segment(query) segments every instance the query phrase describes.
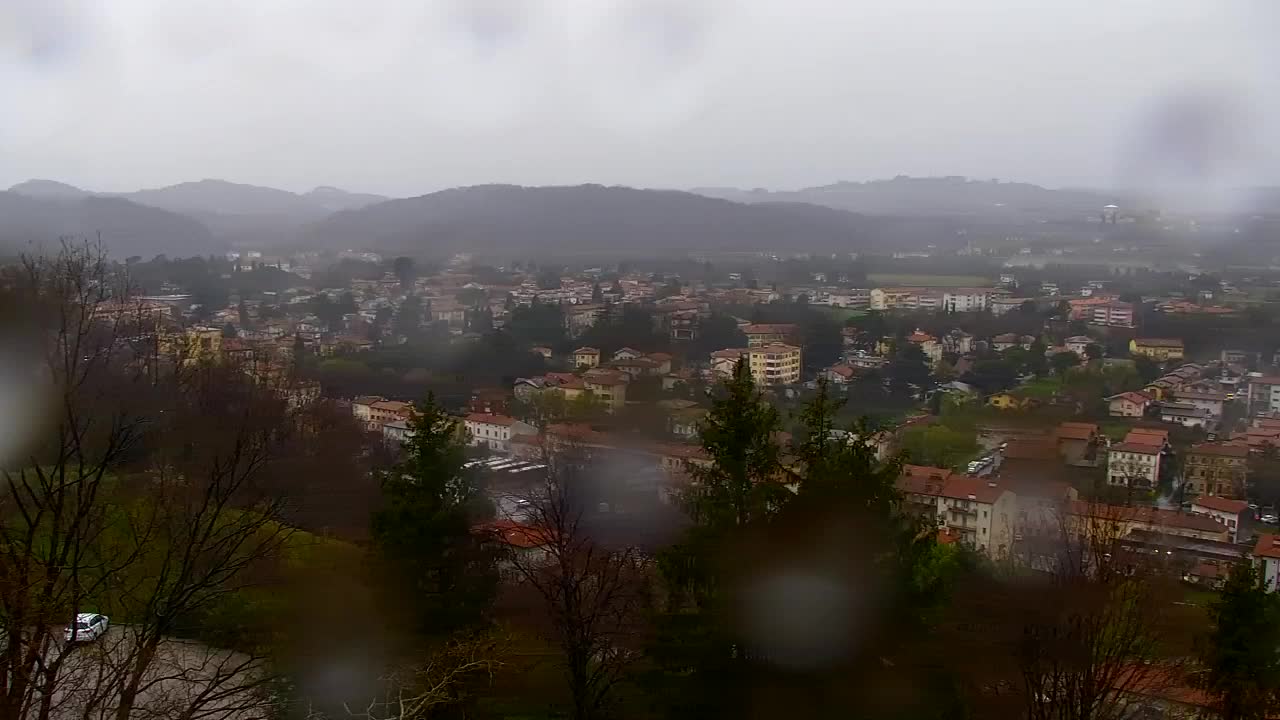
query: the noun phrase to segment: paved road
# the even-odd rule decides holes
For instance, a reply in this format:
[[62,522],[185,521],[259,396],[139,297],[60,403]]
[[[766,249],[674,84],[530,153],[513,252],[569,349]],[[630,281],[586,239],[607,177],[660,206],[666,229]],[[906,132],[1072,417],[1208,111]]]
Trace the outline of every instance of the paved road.
[[[265,716],[265,698],[247,688],[258,675],[255,663],[246,655],[189,641],[172,639],[162,641],[143,681],[133,715],[148,718],[195,718],[201,720],[248,720]],[[46,664],[60,663],[57,689],[51,701],[57,718],[94,718],[105,715],[118,703],[118,694],[111,688],[125,677],[134,664],[139,646],[133,628],[112,626],[105,636],[93,642],[70,645],[61,642],[61,629],[57,632],[59,641],[46,653]]]

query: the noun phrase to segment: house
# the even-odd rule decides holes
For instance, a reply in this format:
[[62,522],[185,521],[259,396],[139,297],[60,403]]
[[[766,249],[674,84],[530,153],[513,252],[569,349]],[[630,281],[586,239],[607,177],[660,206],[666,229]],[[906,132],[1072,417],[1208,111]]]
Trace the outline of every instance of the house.
[[991,340],[991,348],[997,352],[1003,352],[1012,348],[1020,345],[1020,336],[1015,333],[1006,333],[994,336]]
[[1067,337],[1063,344],[1066,350],[1074,353],[1082,358],[1085,357],[1088,346],[1095,342],[1091,337],[1083,335]]
[[1197,443],[1187,451],[1184,462],[1183,474],[1187,496],[1234,498],[1245,498],[1249,449],[1247,445],[1234,442]]
[[1017,516],[1015,494],[993,481],[958,474],[946,469],[923,466],[905,465],[897,483],[903,497],[906,510],[932,522],[960,542],[993,556],[1001,556],[1008,552],[1014,540],[1014,527]]
[[1262,533],[1259,537],[1252,553],[1252,564],[1259,570],[1267,590],[1273,592],[1280,590],[1280,534]]
[[407,420],[411,418],[413,411],[413,404],[405,402],[388,400],[379,400],[369,404],[369,429],[378,430],[385,423],[397,420]]
[[381,428],[383,438],[385,443],[393,447],[398,447],[413,435],[406,420],[394,420],[383,424]]
[[631,360],[642,357],[644,355],[640,351],[627,347],[623,347],[615,352],[612,359],[616,361],[623,360]]
[[384,401],[385,398],[378,396],[358,396],[352,400],[351,407],[353,417],[363,425],[367,429],[375,429],[377,426],[373,423],[372,410],[372,405],[377,402]]
[[1186,403],[1162,402],[1159,411],[1161,421],[1170,423],[1179,424],[1185,427],[1205,427],[1209,421],[1208,413],[1202,409]]
[[1007,392],[1002,392],[991,395],[987,399],[986,404],[993,407],[1003,410],[1029,409],[1039,403],[1033,398],[1026,397]]
[[626,373],[633,379],[643,376],[651,376],[660,374],[658,364],[646,357],[638,356],[638,357],[616,360],[609,363],[609,367],[619,370]]
[[1096,424],[1080,422],[1062,422],[1054,432],[1058,454],[1067,465],[1095,465],[1099,457],[1098,448],[1105,442]]
[[600,350],[590,347],[581,347],[573,351],[574,367],[579,368],[593,368],[599,365],[600,361]]
[[1107,479],[1110,485],[1147,489],[1155,488],[1159,481],[1161,450],[1159,446],[1127,441],[1111,446],[1108,451]]
[[1135,338],[1130,340],[1129,349],[1131,355],[1147,357],[1158,362],[1184,359],[1184,348],[1182,339],[1158,338]]
[[918,329],[907,337],[907,341],[918,346],[931,365],[935,366],[941,362],[943,353],[943,346],[937,339],[927,333]]
[[775,343],[783,343],[794,342],[799,336],[799,327],[794,324],[758,324],[752,323],[741,328],[748,340],[748,347],[753,348]]
[[590,392],[592,396],[603,403],[609,413],[614,413],[620,410],[625,406],[627,385],[630,379],[626,373],[615,370],[600,368],[596,368],[586,372],[582,378],[586,391]]
[[1227,527],[1231,534],[1230,541],[1235,542],[1240,542],[1244,534],[1243,529],[1243,521],[1245,516],[1249,511],[1247,502],[1243,500],[1234,500],[1213,496],[1203,496],[1192,503],[1191,510],[1193,514],[1202,515],[1213,518]]
[[1267,412],[1280,411],[1280,376],[1265,376],[1259,373],[1251,373],[1246,376],[1248,408],[1250,412]]
[[1152,399],[1147,395],[1141,392],[1131,391],[1122,393],[1105,398],[1108,403],[1109,415],[1113,417],[1122,417],[1139,418],[1144,417],[1147,409],[1151,405]]
[[737,364],[747,356],[748,350],[744,349],[725,349],[714,351],[710,354],[710,368],[714,378],[725,379],[732,377]]
[[850,383],[855,379],[857,372],[855,368],[845,363],[838,363],[823,370],[822,375],[831,385],[846,385]]
[[960,355],[964,355],[973,351],[973,343],[974,339],[972,335],[958,329],[954,329],[943,335],[940,341],[943,351]]
[[546,359],[551,359],[553,355],[553,351],[552,348],[545,346],[534,346],[529,350],[534,354],[538,355]]
[[672,371],[672,355],[662,352],[654,352],[646,355],[645,357],[656,365],[656,374],[665,375]]
[[1171,394],[1180,404],[1188,404],[1194,407],[1204,410],[1210,419],[1221,419],[1226,401],[1226,393],[1198,390],[1174,390]]
[[989,305],[991,313],[996,316],[1000,316],[1020,309],[1024,303],[1028,301],[1028,298],[997,297],[991,299]]
[[1077,537],[1087,537],[1094,534],[1109,538],[1124,538],[1138,531],[1194,539],[1227,542],[1232,534],[1227,527],[1216,520],[1206,516],[1147,506],[1123,506],[1077,500],[1068,504],[1068,532]]
[[536,429],[532,426],[511,417],[503,415],[479,413],[471,413],[464,418],[464,426],[469,436],[469,444],[476,447],[484,447],[497,452],[506,453],[511,451],[510,441],[514,435],[536,433]]
[[513,385],[513,394],[516,399],[522,402],[527,403],[531,401],[543,391],[547,386],[546,378],[538,377],[533,378],[517,378]]

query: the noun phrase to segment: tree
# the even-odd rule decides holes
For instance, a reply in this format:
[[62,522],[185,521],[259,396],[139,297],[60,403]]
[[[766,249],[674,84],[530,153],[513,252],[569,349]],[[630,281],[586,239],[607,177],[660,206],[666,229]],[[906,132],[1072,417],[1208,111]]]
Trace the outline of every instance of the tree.
[[1101,360],[1105,355],[1103,346],[1098,343],[1089,343],[1085,348],[1085,355],[1088,360]]
[[252,320],[245,300],[241,298],[237,305],[238,319],[241,327],[248,329],[252,326]]
[[402,302],[394,317],[393,324],[393,331],[395,335],[407,338],[411,340],[416,339],[421,333],[423,314],[422,300],[416,295],[409,295]]
[[544,603],[550,622],[552,638],[561,648],[575,720],[589,720],[606,716],[614,688],[625,675],[636,657],[626,646],[634,637],[647,604],[647,583],[642,555],[631,545],[612,546],[599,539],[600,528],[592,523],[596,495],[590,466],[569,452],[543,455],[550,472],[526,499],[524,524],[513,531],[521,536],[517,545],[532,545],[539,551],[531,554],[517,550],[507,556],[520,581],[534,590]]
[[228,322],[224,324],[221,335],[225,339],[235,338],[238,337],[238,332],[233,324]]
[[599,303],[603,302],[603,292],[599,282],[594,282],[592,288],[591,302],[595,303]]
[[1159,378],[1162,373],[1160,365],[1150,358],[1143,355],[1133,356],[1134,366],[1142,383],[1147,384]]
[[1049,360],[1049,363],[1054,373],[1059,376],[1064,376],[1069,369],[1080,364],[1080,358],[1076,353],[1068,351],[1053,353]]
[[739,360],[732,377],[723,384],[724,396],[714,402],[700,433],[701,444],[711,464],[691,463],[684,468],[694,482],[687,498],[690,516],[700,525],[712,528],[742,527],[754,520],[765,518],[776,510],[786,490],[776,481],[780,470],[780,449],[772,437],[780,428],[780,418],[777,410],[763,400],[753,381],[746,363]]
[[419,628],[433,634],[446,633],[484,621],[496,590],[493,550],[472,532],[480,497],[471,475],[464,466],[466,460],[460,425],[437,405],[432,394],[411,414],[402,464],[383,474],[382,485],[387,507],[374,515],[372,527],[375,543],[413,599],[419,615]]
[[925,355],[919,346],[912,343],[899,342],[884,369],[884,375],[888,381],[891,392],[897,395],[912,397],[930,384],[931,374]]
[[1205,669],[1200,685],[1215,698],[1219,715],[1225,720],[1259,720],[1272,716],[1280,704],[1280,597],[1270,588],[1261,573],[1248,562],[1240,562],[1233,567],[1219,597],[1209,604],[1212,629],[1199,649],[1199,659]]

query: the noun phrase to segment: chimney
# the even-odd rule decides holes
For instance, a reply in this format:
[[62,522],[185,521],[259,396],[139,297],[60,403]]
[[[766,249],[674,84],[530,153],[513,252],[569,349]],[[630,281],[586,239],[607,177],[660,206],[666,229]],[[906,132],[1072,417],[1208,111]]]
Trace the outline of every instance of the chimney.
[[976,495],[972,494],[970,494],[967,496],[970,501],[976,500]]

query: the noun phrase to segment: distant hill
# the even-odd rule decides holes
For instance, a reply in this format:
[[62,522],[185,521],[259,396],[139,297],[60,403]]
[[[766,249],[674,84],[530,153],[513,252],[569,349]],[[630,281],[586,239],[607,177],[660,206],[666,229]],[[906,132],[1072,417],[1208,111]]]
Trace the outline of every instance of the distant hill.
[[200,222],[183,215],[139,204],[120,198],[88,196],[36,197],[12,191],[0,192],[0,252],[13,253],[36,248],[55,246],[61,237],[80,237],[94,239],[100,234],[109,253],[118,259],[136,255],[148,258],[158,254],[187,256],[220,252],[223,248]]
[[900,176],[893,179],[867,182],[843,182],[793,191],[743,190],[719,187],[692,189],[694,193],[740,202],[801,202],[872,215],[911,216],[965,216],[1012,220],[1023,218],[1031,220],[1075,218],[1096,215],[1105,204],[1122,203],[1124,199],[1101,191],[1074,189],[1051,189],[1026,183],[972,180],[962,177],[941,177],[919,178]]
[[386,201],[391,198],[378,195],[363,193],[353,193],[337,188],[329,186],[319,186],[301,196],[309,201],[330,211],[337,211],[355,209]]
[[699,249],[846,249],[865,244],[866,220],[854,214],[811,205],[787,203],[741,204],[685,192],[649,190],[594,185],[543,187],[488,185],[447,190],[418,197],[389,201],[359,209],[335,213],[307,230],[303,240],[327,247],[367,247],[392,251],[419,249],[443,251],[511,249],[538,251],[577,249],[657,251]]
[[68,184],[56,181],[44,179],[32,179],[13,186],[9,191],[29,197],[49,199],[63,199],[80,198],[88,196],[89,192]]
[[126,193],[103,193],[85,190],[53,180],[30,180],[14,186],[10,191],[27,197],[46,199],[68,199],[94,196],[123,198],[138,204],[186,215],[197,220],[207,228],[219,242],[228,245],[268,246],[296,242],[301,227],[319,220],[334,211],[357,208],[387,200],[382,196],[347,192],[333,187],[320,187],[303,194],[267,187],[236,183],[213,178]]

